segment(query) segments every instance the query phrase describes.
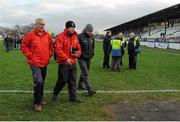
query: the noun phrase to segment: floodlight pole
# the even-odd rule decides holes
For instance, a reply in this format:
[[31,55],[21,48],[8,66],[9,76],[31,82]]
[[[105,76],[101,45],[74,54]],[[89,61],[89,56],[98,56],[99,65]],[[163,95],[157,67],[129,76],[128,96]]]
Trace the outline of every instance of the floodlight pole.
[[150,19],[149,21],[149,25],[148,23],[149,30],[148,28],[149,32],[149,36],[151,36],[151,28]]
[[167,20],[167,14],[165,10],[165,33],[164,33],[166,36],[167,26],[166,24]]

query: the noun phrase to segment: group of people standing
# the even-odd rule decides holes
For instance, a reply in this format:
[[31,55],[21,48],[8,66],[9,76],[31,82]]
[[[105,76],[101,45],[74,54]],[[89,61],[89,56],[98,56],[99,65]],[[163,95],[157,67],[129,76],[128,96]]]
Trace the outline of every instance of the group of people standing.
[[[89,77],[89,73],[91,61],[94,55],[95,41],[93,34],[93,27],[91,24],[87,24],[81,33],[77,34],[75,30],[76,24],[72,21],[67,21],[65,24],[65,28],[63,32],[61,32],[56,38],[55,45],[50,35],[45,30],[45,21],[41,18],[35,19],[35,26],[33,30],[25,35],[22,42],[21,49],[22,52],[26,58],[32,72],[33,81],[34,85],[34,107],[35,111],[42,112],[43,107],[46,103],[43,98],[43,92],[47,71],[47,66],[49,63],[50,59],[54,51],[57,58],[58,68],[58,76],[53,92],[52,99],[55,101],[66,84],[68,85],[69,96],[69,100],[72,102],[80,103],[81,101],[77,95],[76,91],[78,87],[78,89],[87,90],[87,96],[92,96],[97,93],[93,88]],[[104,55],[104,59],[103,68],[110,68],[109,61],[110,57],[109,56],[111,52],[112,58],[112,62],[111,69],[114,71],[121,71],[123,63],[122,62],[123,55],[125,54],[125,50],[126,45],[128,46],[129,62],[129,69],[136,69],[136,63],[138,51],[140,44],[138,39],[133,32],[132,34],[131,32],[129,41],[127,45],[122,33],[119,33],[117,38],[112,39],[111,36],[112,35],[110,31],[108,31],[105,38],[103,42]],[[81,70],[79,82],[78,86],[76,88],[77,70],[76,64],[79,63],[80,70]]]
[[[128,41],[128,43],[121,32],[118,34],[116,38],[112,39],[112,35],[111,31],[107,31],[106,35],[103,41],[104,61],[103,59],[103,68],[111,68],[112,71],[122,71],[123,65],[123,57],[125,53],[125,48],[127,47],[128,52],[129,56],[129,69],[131,69],[135,70],[136,68],[137,58],[137,54],[140,53],[140,40],[139,42],[138,37],[135,36],[135,33],[131,32],[129,36],[131,38]],[[109,63],[110,57],[111,54],[112,58],[111,67]]]
[[20,50],[20,47],[22,40],[23,37],[19,35],[15,36],[11,36],[10,34],[7,34],[4,39],[4,46],[6,50],[6,52],[8,52],[14,48],[17,48],[15,49]]
[[[80,77],[78,88],[84,90],[85,88],[88,92],[87,95],[92,96],[96,93],[92,86],[91,82],[89,78],[90,61],[94,55],[94,49],[95,45],[94,41],[95,41],[92,33],[93,31],[93,27],[91,24],[87,24],[83,31],[78,35],[75,30],[75,23],[72,21],[67,21],[65,24],[65,30],[58,35],[55,42],[55,53],[57,57],[58,69],[58,77],[54,89],[52,97],[53,100],[57,100],[59,94],[62,90],[66,84],[68,84],[69,100],[72,102],[80,103],[82,101],[78,97],[76,93],[76,85],[77,71],[76,64],[79,63],[80,68],[81,72]],[[33,31],[27,33],[23,39],[21,48],[22,52],[27,59],[31,69],[34,85],[34,107],[35,111],[41,112],[43,107],[46,103],[43,98],[43,89],[45,81],[47,70],[47,66],[53,53],[54,44],[52,40],[50,35],[45,31],[45,21],[41,18],[35,19],[35,27]]]

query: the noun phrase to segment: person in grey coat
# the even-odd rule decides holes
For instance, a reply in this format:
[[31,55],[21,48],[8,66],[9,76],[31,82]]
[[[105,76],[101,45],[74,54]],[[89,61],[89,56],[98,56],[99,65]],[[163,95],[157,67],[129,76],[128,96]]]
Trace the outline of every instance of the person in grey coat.
[[[79,34],[78,37],[81,47],[81,55],[78,62],[80,67],[81,72],[80,77],[79,83],[78,85],[78,89],[83,89],[83,90],[87,89],[89,97],[90,96],[92,96],[97,93],[93,90],[91,82],[89,78],[90,62],[94,55],[95,40],[93,34],[92,35],[93,30],[93,26],[91,24],[87,24],[82,33]],[[84,84],[85,86],[87,88],[84,88]]]

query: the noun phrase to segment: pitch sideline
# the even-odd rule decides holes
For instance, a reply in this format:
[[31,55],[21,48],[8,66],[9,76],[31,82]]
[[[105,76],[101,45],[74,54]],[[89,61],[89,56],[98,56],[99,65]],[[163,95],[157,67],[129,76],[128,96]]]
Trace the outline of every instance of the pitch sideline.
[[[97,90],[96,92],[98,93],[105,94],[103,93],[114,94],[126,94],[141,93],[161,93],[176,92],[180,92],[180,90],[176,89],[170,89],[172,90],[168,89],[163,89],[165,90],[128,90],[114,91]],[[0,93],[33,93],[33,91],[27,90],[0,90]],[[76,91],[79,93],[85,93],[88,91],[84,90],[86,91]],[[51,93],[54,91],[44,91],[44,93]],[[67,91],[63,91],[60,93],[68,93]]]

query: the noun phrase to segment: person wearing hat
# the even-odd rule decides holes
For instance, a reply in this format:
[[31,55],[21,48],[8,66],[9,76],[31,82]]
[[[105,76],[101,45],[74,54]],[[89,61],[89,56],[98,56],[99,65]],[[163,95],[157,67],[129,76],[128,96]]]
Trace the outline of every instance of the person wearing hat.
[[130,39],[128,43],[128,47],[129,61],[129,69],[134,69],[135,70],[136,69],[137,59],[137,55],[140,51],[140,40],[139,42],[138,37],[135,36],[135,33],[131,32],[130,35]]
[[[91,82],[89,78],[89,72],[90,66],[90,62],[94,55],[95,41],[94,37],[92,31],[93,33],[93,26],[91,24],[87,24],[83,31],[78,36],[78,37],[81,47],[82,52],[78,62],[80,67],[81,72],[78,87],[80,89],[87,89],[89,97],[90,96],[92,96],[97,93],[93,90]],[[84,87],[85,84],[85,88]]]
[[79,42],[77,33],[75,31],[75,23],[72,21],[67,21],[65,25],[66,27],[63,32],[58,35],[56,39],[56,46],[55,50],[57,58],[58,65],[58,78],[56,84],[54,88],[53,95],[53,100],[57,100],[57,97],[66,84],[66,83],[68,84],[69,98],[71,102],[76,102],[80,103],[81,102],[76,93],[76,84],[77,70],[76,65],[77,61],[81,54],[81,48]]
[[46,78],[47,66],[48,65],[53,52],[53,42],[51,36],[45,30],[45,21],[41,18],[37,18],[35,21],[35,27],[33,31],[27,33],[23,39],[21,47],[21,50],[23,54],[27,59],[29,61],[27,61],[30,66],[30,68],[32,72],[34,87],[34,107],[35,111],[40,112],[42,111],[42,105],[45,105],[46,103],[43,99],[43,91],[45,79]]

